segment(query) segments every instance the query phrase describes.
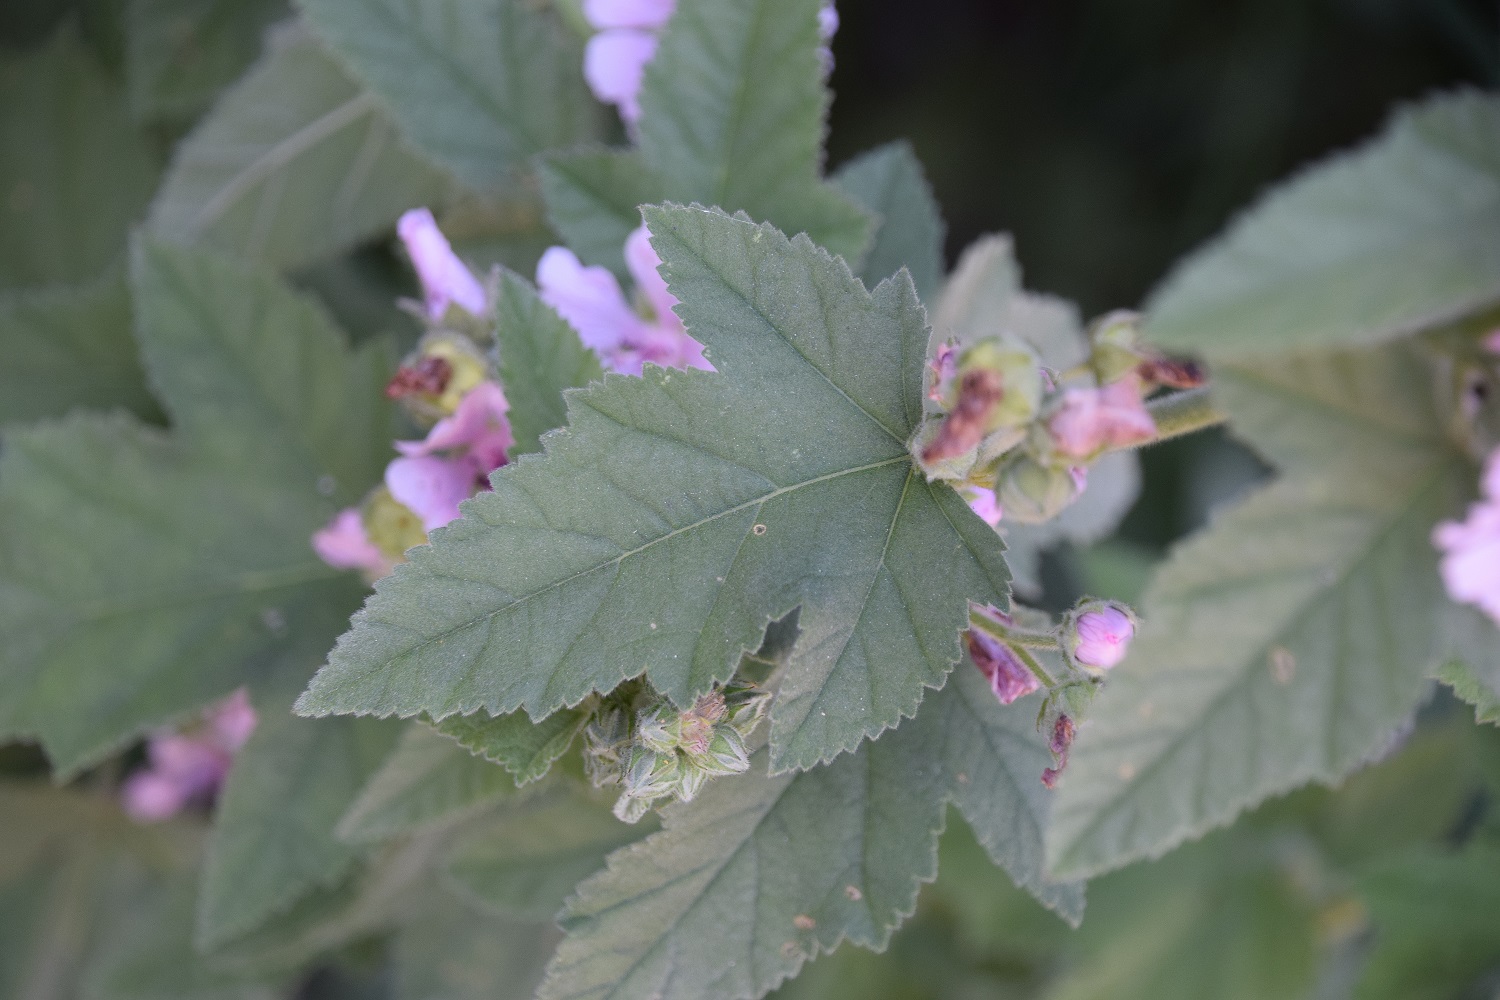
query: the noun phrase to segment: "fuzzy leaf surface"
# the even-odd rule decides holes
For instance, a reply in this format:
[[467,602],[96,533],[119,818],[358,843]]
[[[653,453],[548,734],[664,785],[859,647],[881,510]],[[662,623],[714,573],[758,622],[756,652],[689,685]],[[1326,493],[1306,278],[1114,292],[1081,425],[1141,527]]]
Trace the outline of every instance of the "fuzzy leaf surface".
[[512,0],[302,0],[301,6],[317,33],[391,110],[407,136],[473,188],[489,189],[511,178],[537,153],[583,141],[594,132],[599,115],[581,75],[582,52],[544,7]]
[[576,332],[541,300],[529,284],[512,273],[502,273],[495,325],[500,377],[510,406],[510,423],[515,440],[510,457],[541,450],[540,435],[567,423],[567,414],[563,390],[583,386],[604,374],[596,355],[581,343]]
[[114,275],[82,287],[57,287],[0,294],[0,350],[7,361],[0,371],[0,425],[60,416],[74,408],[110,409],[120,407],[149,420],[160,418],[160,411],[147,386],[132,335],[131,302],[123,276]]
[[938,205],[920,163],[911,147],[903,141],[876,148],[845,164],[832,179],[842,191],[873,214],[876,220],[873,240],[859,273],[868,287],[873,287],[905,266],[909,271],[919,297],[924,303],[932,301],[944,279],[943,248],[945,228]]
[[153,234],[176,243],[206,246],[279,267],[296,267],[345,249],[391,226],[404,209],[448,200],[453,184],[443,173],[404,146],[387,112],[304,34],[281,33],[247,75],[230,89],[180,145],[152,206],[148,224]]
[[482,713],[465,716],[451,716],[437,724],[437,730],[471,753],[503,767],[514,779],[514,784],[523,785],[537,780],[544,776],[555,762],[566,753],[587,723],[588,715],[581,708],[554,712],[539,723],[533,723],[523,710],[494,718]]
[[1439,680],[1450,686],[1458,697],[1474,706],[1477,722],[1500,724],[1500,626],[1472,606],[1454,605],[1450,609],[1444,633],[1448,658],[1436,675]]
[[1500,300],[1500,95],[1465,89],[1398,110],[1383,134],[1359,148],[1308,169],[1254,205],[1221,236],[1184,262],[1148,300],[1146,336],[1160,345],[1226,356],[1245,356],[1386,341],[1463,315]]
[[914,712],[925,688],[939,686],[957,659],[969,600],[1005,603],[1007,578],[998,538],[946,485],[929,486],[913,469],[904,446],[920,415],[926,329],[909,280],[891,281],[868,293],[842,262],[802,239],[705,209],[648,209],[654,240],[688,331],[703,343],[718,372],[649,369],[644,378],[613,377],[570,395],[568,432],[547,437],[545,455],[507,466],[491,478],[495,489],[466,503],[463,516],[383,582],[298,704],[308,714],[505,714],[523,706],[534,720],[641,673],[681,706],[730,676],[742,653],[758,647],[767,624],[800,606],[800,638],[772,712],[771,763],[776,770],[805,767],[830,759]]
[[391,748],[400,730],[399,723],[343,718],[324,726],[289,713],[290,696],[279,690],[258,703],[259,725],[236,757],[221,796],[202,874],[195,938],[200,949],[213,948],[256,929],[268,919],[290,909],[296,901],[314,889],[336,886],[352,870],[360,853],[334,834],[337,824]]
[[591,799],[579,789],[564,786],[506,811],[499,819],[480,828],[449,856],[445,863],[446,879],[468,898],[490,911],[520,919],[551,920],[582,880],[603,868],[609,852],[642,838],[655,827],[650,821],[633,827],[618,821],[599,797]]
[[337,825],[338,837],[353,844],[380,841],[461,815],[515,794],[516,783],[505,769],[472,754],[425,725],[407,726],[391,753],[368,780]]
[[341,506],[354,503],[380,474],[393,434],[390,411],[380,394],[391,363],[383,345],[352,353],[319,309],[268,276],[246,273],[210,255],[145,244],[137,256],[133,281],[140,345],[155,388],[174,425],[170,434],[124,417],[79,415],[6,434],[0,465],[0,629],[9,639],[0,650],[0,733],[37,735],[61,774],[72,773],[133,737],[248,683],[255,685],[285,670],[307,675],[357,604],[363,589],[353,575],[331,570],[313,554],[308,540]]
[[1042,833],[1048,796],[1039,777],[1049,758],[1035,730],[1035,699],[1002,708],[976,670],[962,670],[926,700],[918,717],[860,750],[812,771],[768,777],[758,754],[748,775],[711,782],[695,802],[666,809],[664,830],[611,856],[608,868],[582,884],[562,920],[568,932],[539,995],[546,1000],[657,998],[664,1000],[758,998],[798,971],[806,960],[847,940],[879,951],[915,904],[919,884],[936,875],[936,841],[949,800],[956,803],[990,856],[1036,896],[1076,921],[1082,911],[1080,888],[1046,883],[1042,876]]
[[867,245],[871,219],[835,186],[820,180],[829,95],[825,85],[818,22],[821,0],[702,0],[680,6],[661,34],[656,54],[647,67],[641,91],[640,155],[660,176],[665,197],[681,203],[698,202],[770,221],[788,233],[806,232],[814,242],[856,263]]
[[6,223],[0,230],[0,288],[91,281],[124,255],[129,229],[149,200],[161,164],[146,135],[131,121],[124,95],[71,26],[65,26],[45,46],[29,54],[0,54],[0,190],[6,193]]
[[205,109],[221,89],[232,83],[260,55],[263,37],[272,24],[289,14],[288,0],[136,0],[124,9],[125,71],[133,113],[147,120],[191,120]]
[[621,279],[629,278],[623,255],[625,240],[640,224],[640,206],[665,201],[664,181],[646,164],[636,150],[585,150],[552,154],[539,160],[538,173],[551,224],[585,265],[607,267]]
[[1280,479],[1176,549],[1144,597],[1144,623],[1126,663],[1114,671],[1075,747],[1049,834],[1053,870],[1077,877],[1154,855],[1226,821],[1251,804],[1313,780],[1335,781],[1375,753],[1414,710],[1445,654],[1442,624],[1448,605],[1438,578],[1431,525],[1460,508],[1477,476],[1472,464],[1448,439],[1429,361],[1414,347],[1392,346],[1381,350],[1304,355],[1273,363],[1219,367],[1215,390],[1238,431],[1282,471]]

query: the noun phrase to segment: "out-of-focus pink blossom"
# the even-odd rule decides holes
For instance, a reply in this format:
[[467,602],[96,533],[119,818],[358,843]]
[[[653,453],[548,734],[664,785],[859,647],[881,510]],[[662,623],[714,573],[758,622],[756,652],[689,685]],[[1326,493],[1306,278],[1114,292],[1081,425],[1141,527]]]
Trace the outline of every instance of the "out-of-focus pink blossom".
[[979,517],[992,527],[998,527],[1003,517],[1003,510],[993,489],[974,486],[963,486],[958,489],[959,494]]
[[453,414],[434,425],[423,441],[399,441],[394,444],[402,456],[388,464],[384,482],[392,497],[416,514],[427,532],[447,524],[459,516],[459,504],[487,484],[488,474],[506,463],[506,452],[514,440],[506,415],[509,406],[499,385],[486,380],[464,394]]
[[1103,450],[1126,447],[1151,440],[1156,434],[1156,424],[1141,398],[1142,387],[1138,378],[1130,376],[1100,388],[1070,388],[1064,392],[1061,404],[1048,421],[1048,428],[1055,448],[1062,456],[1090,460]]
[[367,535],[360,510],[352,507],[339,511],[327,526],[312,535],[312,548],[325,563],[335,568],[360,570],[375,579],[388,574],[391,569],[388,560]]
[[1447,591],[1455,601],[1476,605],[1500,625],[1500,448],[1488,457],[1481,484],[1484,499],[1470,506],[1465,522],[1443,522],[1434,529],[1433,542],[1443,553],[1440,570]]
[[976,666],[989,680],[993,691],[1001,704],[1007,705],[1022,697],[1039,689],[1041,681],[1022,664],[1011,649],[996,639],[976,629],[970,629],[966,634],[967,648]]
[[152,735],[147,746],[148,767],[129,776],[121,790],[121,803],[127,814],[139,822],[163,821],[191,804],[208,804],[217,793],[227,775],[235,754],[249,738],[258,721],[246,692],[242,689],[206,711],[201,724],[183,732],[165,731]]
[[1486,335],[1483,340],[1484,347],[1492,353],[1500,354],[1500,328],[1497,328]]
[[428,316],[433,319],[441,319],[451,303],[476,316],[483,316],[487,311],[487,296],[480,282],[452,250],[448,241],[439,228],[429,209],[419,208],[405,212],[398,222],[397,231],[405,246],[422,285]]
[[595,351],[610,370],[639,376],[645,363],[712,370],[712,366],[704,359],[701,346],[687,334],[672,308],[677,304],[657,270],[660,263],[643,226],[632,232],[624,247],[625,259],[648,315],[643,316],[631,307],[614,276],[605,267],[585,267],[572,252],[562,247],[548,248],[537,265],[537,283],[541,298],[574,327],[583,343]]
[[1078,616],[1076,623],[1076,636],[1072,649],[1074,659],[1086,666],[1104,670],[1111,669],[1125,658],[1136,627],[1130,616],[1117,607],[1107,605],[1095,610],[1089,610]]

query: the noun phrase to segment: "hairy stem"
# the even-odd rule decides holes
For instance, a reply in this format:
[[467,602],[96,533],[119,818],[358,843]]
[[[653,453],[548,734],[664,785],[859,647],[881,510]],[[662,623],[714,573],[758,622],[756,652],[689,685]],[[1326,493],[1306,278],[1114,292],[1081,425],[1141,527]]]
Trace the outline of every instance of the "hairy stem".
[[1155,443],[1184,435],[1223,423],[1227,418],[1226,414],[1214,406],[1208,386],[1178,392],[1150,401],[1146,405],[1157,425],[1158,433],[1151,443]]

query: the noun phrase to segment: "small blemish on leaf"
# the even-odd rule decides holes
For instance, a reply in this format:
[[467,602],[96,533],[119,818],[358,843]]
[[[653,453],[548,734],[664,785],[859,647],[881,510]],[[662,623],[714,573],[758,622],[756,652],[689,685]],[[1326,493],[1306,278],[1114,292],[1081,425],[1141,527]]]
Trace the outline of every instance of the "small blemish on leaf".
[[319,477],[315,486],[316,490],[321,496],[328,497],[332,496],[335,492],[337,488],[337,481],[333,476],[325,474]]
[[863,899],[862,892],[855,886],[851,884],[845,887],[845,896],[851,901],[857,902]]
[[1270,668],[1273,679],[1279,684],[1285,685],[1291,682],[1295,675],[1297,665],[1295,656],[1291,651],[1282,646],[1276,646],[1270,652],[1268,658]]
[[968,784],[969,778],[967,774],[963,772],[959,772],[955,777],[955,779],[959,784],[964,785]]
[[1120,764],[1117,770],[1118,777],[1123,781],[1130,781],[1136,774],[1136,769],[1134,765],[1128,762]]
[[767,531],[767,525],[758,523],[752,527],[752,533],[757,536],[763,536]]
[[261,614],[261,622],[271,634],[279,637],[287,633],[288,627],[285,617],[281,610],[277,608],[265,608]]
[[656,622],[650,622],[648,627],[652,630],[656,630],[658,626]]
[[794,959],[800,954],[801,950],[795,941],[787,941],[780,948],[781,954],[788,959]]
[[802,931],[809,931],[815,928],[816,922],[813,918],[805,914],[798,914],[793,919],[793,923],[796,928]]

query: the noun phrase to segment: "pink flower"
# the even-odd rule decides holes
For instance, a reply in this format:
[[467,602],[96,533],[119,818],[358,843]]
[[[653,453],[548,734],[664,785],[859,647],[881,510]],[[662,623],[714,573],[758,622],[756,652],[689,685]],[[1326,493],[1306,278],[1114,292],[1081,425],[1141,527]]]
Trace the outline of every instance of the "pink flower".
[[1076,621],[1072,650],[1073,658],[1084,666],[1105,670],[1111,669],[1124,659],[1134,634],[1135,626],[1131,616],[1116,606],[1106,604],[1096,610],[1089,610],[1079,615]]
[[660,259],[652,248],[644,226],[632,231],[624,249],[626,263],[635,281],[647,317],[632,309],[614,276],[605,267],[584,267],[574,253],[562,247],[548,248],[537,265],[537,283],[541,298],[574,327],[583,343],[595,351],[607,367],[621,373],[639,375],[645,363],[712,370],[712,366],[704,359],[701,345],[688,336],[673,309],[677,302],[659,273]]
[[1496,328],[1483,338],[1483,343],[1486,349],[1491,353],[1500,354],[1500,328]]
[[459,504],[487,484],[488,474],[506,463],[506,451],[514,442],[506,415],[509,406],[499,385],[489,380],[476,386],[463,396],[453,414],[435,424],[423,441],[397,441],[395,446],[402,456],[388,464],[384,482],[393,497],[416,514],[427,532],[447,524],[459,516]]
[[440,320],[452,303],[477,317],[488,312],[487,296],[483,287],[468,268],[456,255],[427,207],[408,211],[398,220],[397,231],[404,243],[422,285],[428,314],[431,319]]
[[391,568],[389,562],[376,545],[369,539],[360,510],[352,507],[339,511],[327,526],[312,535],[312,546],[317,555],[327,564],[337,569],[358,569],[373,578],[389,575]]
[[1047,423],[1054,445],[1059,453],[1070,458],[1091,459],[1103,450],[1121,448],[1151,440],[1156,434],[1155,422],[1141,399],[1141,385],[1138,378],[1130,376],[1101,388],[1070,388],[1064,392],[1061,405]]
[[979,517],[992,527],[998,527],[1003,517],[1003,510],[998,501],[994,490],[975,486],[964,486],[958,489],[959,494]]
[[976,666],[989,680],[994,693],[1001,704],[1008,705],[1020,698],[1039,689],[1041,685],[1039,679],[1019,661],[1014,652],[1004,644],[990,636],[975,629],[970,629],[965,635],[969,654]]
[[640,117],[639,93],[643,82],[645,68],[655,55],[658,33],[674,12],[676,0],[584,0],[585,18],[599,31],[587,43],[584,56],[584,77],[591,90],[600,101],[616,105],[623,120],[632,128]]
[[121,790],[121,803],[127,814],[139,822],[155,822],[167,819],[191,804],[205,804],[215,797],[227,776],[234,756],[253,732],[258,720],[246,691],[242,689],[205,712],[203,722],[188,732],[165,731],[152,735],[147,746],[148,767],[129,776]]
[[1484,499],[1471,505],[1465,522],[1444,522],[1435,527],[1432,541],[1443,553],[1440,570],[1446,589],[1453,600],[1477,606],[1500,625],[1500,448],[1488,457],[1481,485]]

